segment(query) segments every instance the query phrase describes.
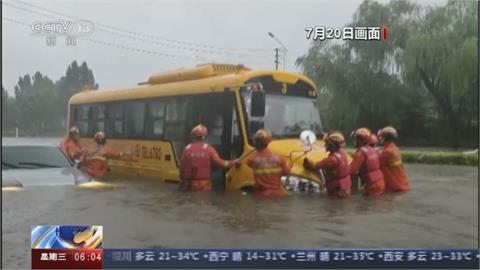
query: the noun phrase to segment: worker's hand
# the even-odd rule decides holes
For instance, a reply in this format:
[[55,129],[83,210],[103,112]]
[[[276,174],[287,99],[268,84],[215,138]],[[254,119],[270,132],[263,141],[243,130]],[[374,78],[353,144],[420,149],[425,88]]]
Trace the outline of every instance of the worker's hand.
[[312,161],[311,161],[307,158],[305,158],[303,162],[303,165],[304,169],[308,171],[309,170],[314,170],[314,165]]
[[241,165],[240,159],[235,159],[234,161],[233,159],[233,163],[235,167],[235,168],[239,168]]

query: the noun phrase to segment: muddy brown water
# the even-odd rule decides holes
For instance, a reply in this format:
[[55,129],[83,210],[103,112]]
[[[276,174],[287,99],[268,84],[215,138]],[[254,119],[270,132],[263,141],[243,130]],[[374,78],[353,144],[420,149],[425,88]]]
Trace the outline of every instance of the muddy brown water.
[[30,268],[30,225],[45,224],[91,224],[104,226],[104,248],[473,248],[478,247],[478,167],[423,165],[407,164],[406,169],[411,181],[412,191],[402,195],[389,195],[376,199],[369,199],[357,194],[346,200],[331,200],[320,194],[307,194],[295,193],[281,199],[260,199],[237,192],[187,193],[179,191],[177,185],[143,179],[130,179],[120,176],[112,176],[106,181],[113,186],[94,189],[83,189],[63,186],[26,188],[20,191],[2,191],[2,267],[7,268]]

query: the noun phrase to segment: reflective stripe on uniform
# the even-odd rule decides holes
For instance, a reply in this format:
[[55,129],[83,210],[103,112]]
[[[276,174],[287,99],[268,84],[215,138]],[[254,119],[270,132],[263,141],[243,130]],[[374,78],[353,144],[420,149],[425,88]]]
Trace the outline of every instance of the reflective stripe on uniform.
[[93,160],[107,161],[107,158],[99,156],[94,156],[88,159]]
[[264,168],[260,169],[254,169],[254,174],[277,174],[282,172],[281,168]]
[[397,160],[391,163],[391,165],[395,167],[401,166],[402,164],[402,160]]

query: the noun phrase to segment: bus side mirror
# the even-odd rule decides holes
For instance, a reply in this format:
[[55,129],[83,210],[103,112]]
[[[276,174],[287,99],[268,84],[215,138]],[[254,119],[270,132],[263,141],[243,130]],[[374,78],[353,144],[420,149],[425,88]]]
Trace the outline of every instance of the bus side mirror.
[[261,91],[255,91],[251,92],[251,106],[250,110],[252,118],[253,117],[264,117],[265,115],[265,92]]

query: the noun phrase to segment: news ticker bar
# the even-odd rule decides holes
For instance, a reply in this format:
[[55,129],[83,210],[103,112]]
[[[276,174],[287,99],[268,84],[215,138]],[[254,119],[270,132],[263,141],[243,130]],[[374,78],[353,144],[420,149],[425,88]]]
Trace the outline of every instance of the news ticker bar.
[[245,269],[250,268],[279,269],[307,269],[330,268],[361,269],[405,269],[409,268],[424,269],[479,269],[479,249],[473,249],[394,249],[383,250],[375,249],[358,249],[294,250],[247,249],[32,249],[32,269],[168,269],[172,268],[205,269],[219,269],[228,268]]

